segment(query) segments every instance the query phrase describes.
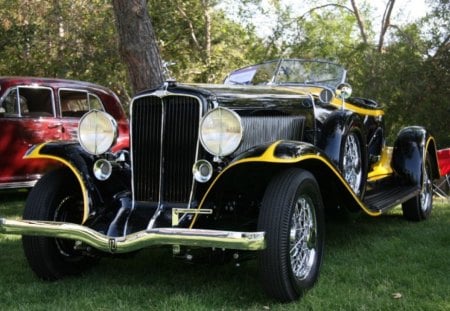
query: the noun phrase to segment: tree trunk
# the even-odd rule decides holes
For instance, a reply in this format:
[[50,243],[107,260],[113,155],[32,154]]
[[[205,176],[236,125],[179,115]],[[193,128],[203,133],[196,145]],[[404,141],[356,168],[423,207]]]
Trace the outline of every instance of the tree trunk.
[[164,81],[162,63],[160,54],[152,24],[147,9],[147,0],[112,0],[119,40],[119,50],[122,57],[127,66],[131,84],[134,92],[161,85]]
[[208,74],[207,78],[207,82],[210,83],[212,79],[211,78],[211,69],[212,37],[211,29],[212,25],[211,13],[211,9],[210,5],[209,0],[202,0],[203,11],[204,15],[205,23],[205,52],[207,72]]

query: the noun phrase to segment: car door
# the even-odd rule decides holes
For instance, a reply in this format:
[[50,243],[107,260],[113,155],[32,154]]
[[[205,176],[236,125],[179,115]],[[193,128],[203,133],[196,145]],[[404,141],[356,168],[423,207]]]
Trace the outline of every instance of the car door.
[[33,181],[41,175],[50,162],[43,161],[25,160],[23,158],[26,151],[33,145],[48,141],[61,139],[62,135],[61,120],[55,117],[55,107],[54,94],[52,89],[47,87],[25,86],[18,86],[7,90],[2,98],[0,105],[2,113],[0,115],[0,188],[17,187],[16,183],[25,183]]

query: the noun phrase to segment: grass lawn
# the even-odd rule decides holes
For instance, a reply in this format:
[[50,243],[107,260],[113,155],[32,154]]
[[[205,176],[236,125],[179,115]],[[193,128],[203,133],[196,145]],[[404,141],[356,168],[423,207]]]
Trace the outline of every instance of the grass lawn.
[[[173,258],[169,249],[146,249],[127,259],[103,258],[99,264],[82,276],[48,283],[37,279],[28,267],[23,254],[19,236],[7,235],[0,236],[0,310],[450,310],[450,203],[436,200],[431,218],[425,222],[413,223],[402,220],[400,208],[396,208],[389,215],[373,218],[363,215],[350,220],[331,220],[327,221],[326,251],[319,281],[300,301],[289,304],[279,304],[266,297],[260,287],[255,261],[244,262],[238,267],[232,264],[189,264]],[[0,215],[11,218],[20,217],[25,195],[0,194]]]

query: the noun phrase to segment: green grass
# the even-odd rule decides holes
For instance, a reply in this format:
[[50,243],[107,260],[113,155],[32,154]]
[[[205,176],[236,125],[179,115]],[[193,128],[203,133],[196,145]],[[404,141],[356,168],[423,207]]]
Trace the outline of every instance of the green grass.
[[[164,249],[146,249],[127,259],[105,258],[95,267],[80,277],[69,278],[55,282],[45,282],[36,278],[28,267],[22,251],[20,237],[9,235],[0,236],[0,310],[7,310],[450,310],[450,204],[446,202],[436,202],[430,219],[424,222],[414,223],[402,220],[400,208],[395,209],[389,215],[373,218],[364,215],[350,220],[328,220],[327,227],[326,251],[319,281],[300,301],[289,304],[279,304],[266,297],[260,288],[255,261],[247,261],[237,267],[232,264],[219,265],[209,264],[189,264],[172,258],[170,250]],[[20,217],[25,195],[8,196],[7,201],[0,192],[0,215],[10,217]]]

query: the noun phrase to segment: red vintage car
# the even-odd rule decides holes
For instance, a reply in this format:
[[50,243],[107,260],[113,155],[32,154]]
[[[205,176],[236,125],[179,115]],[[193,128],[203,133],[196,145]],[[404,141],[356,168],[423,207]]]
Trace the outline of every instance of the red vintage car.
[[63,140],[77,140],[77,129],[80,118],[87,112],[93,109],[107,112],[114,117],[118,124],[118,130],[117,141],[112,150],[115,151],[128,148],[129,144],[128,120],[119,99],[111,90],[95,84],[78,81],[31,77],[0,77],[0,189],[32,187],[42,174],[56,164],[50,158],[46,161],[29,159],[23,159],[24,154],[33,145],[48,141]]

